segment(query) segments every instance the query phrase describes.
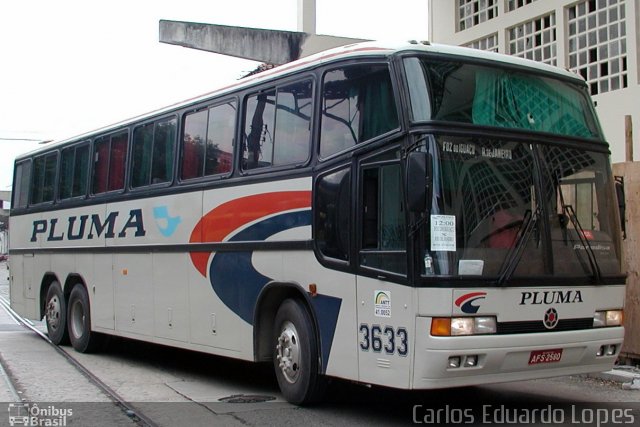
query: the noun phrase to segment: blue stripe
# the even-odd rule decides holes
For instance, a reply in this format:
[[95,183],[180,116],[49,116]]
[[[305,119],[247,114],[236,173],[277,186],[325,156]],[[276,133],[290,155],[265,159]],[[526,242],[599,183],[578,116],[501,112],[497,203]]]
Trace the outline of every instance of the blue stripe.
[[[249,324],[253,325],[255,307],[261,290],[273,279],[262,274],[255,269],[252,263],[253,252],[221,252],[214,255],[209,272],[209,277],[214,291],[227,307]],[[263,241],[280,232],[290,229],[311,225],[311,210],[305,210],[286,213],[269,218],[252,225],[241,231],[228,240],[232,242],[253,241]],[[320,338],[320,349],[323,363],[322,372],[326,371],[342,300],[338,298],[325,295],[317,295],[311,299],[318,325]]]
[[[223,252],[215,254],[210,266],[209,277],[214,291],[226,306],[248,323],[252,324],[254,310],[258,297],[263,287],[273,279],[263,275],[256,270],[251,262],[253,252]],[[250,226],[233,236],[229,241],[263,241],[275,234],[293,228],[311,225],[311,210],[304,210],[278,215],[259,222]]]

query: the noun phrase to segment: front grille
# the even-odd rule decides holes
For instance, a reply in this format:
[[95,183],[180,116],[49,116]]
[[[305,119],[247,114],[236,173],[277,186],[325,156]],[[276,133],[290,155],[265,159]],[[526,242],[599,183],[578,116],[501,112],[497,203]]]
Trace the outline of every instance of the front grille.
[[559,321],[555,328],[551,329],[547,329],[544,325],[542,320],[530,321],[499,322],[497,325],[497,334],[510,334],[533,333],[555,332],[579,330],[592,329],[593,327],[593,318],[579,318],[577,319],[563,319]]

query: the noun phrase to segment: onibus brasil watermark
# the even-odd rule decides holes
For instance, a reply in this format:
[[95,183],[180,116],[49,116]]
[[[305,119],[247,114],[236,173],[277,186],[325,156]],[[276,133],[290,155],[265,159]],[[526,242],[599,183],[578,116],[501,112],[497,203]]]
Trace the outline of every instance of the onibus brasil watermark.
[[73,408],[63,408],[51,404],[47,405],[39,405],[35,403],[12,403],[8,404],[9,422],[10,427],[16,426],[43,427],[61,427],[66,426],[73,414]]
[[585,407],[581,405],[566,405],[562,407],[556,407],[549,405],[533,408],[517,408],[504,405],[495,405],[488,404],[477,406],[473,408],[461,408],[448,405],[442,407],[434,408],[427,405],[413,405],[413,422],[417,424],[432,424],[436,425],[447,424],[528,425],[548,424],[552,425],[567,424],[599,427],[607,425],[634,425],[636,420],[633,409],[627,408],[599,408]]

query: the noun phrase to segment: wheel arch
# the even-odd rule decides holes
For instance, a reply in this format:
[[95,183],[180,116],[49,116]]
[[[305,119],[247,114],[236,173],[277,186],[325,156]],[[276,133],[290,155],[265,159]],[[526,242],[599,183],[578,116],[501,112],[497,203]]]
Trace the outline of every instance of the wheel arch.
[[296,299],[304,305],[311,319],[314,330],[314,337],[317,343],[319,363],[319,371],[323,372],[321,353],[322,355],[321,342],[319,336],[318,323],[316,315],[311,302],[311,296],[300,284],[293,282],[271,282],[264,287],[259,296],[256,305],[253,326],[254,360],[259,362],[272,360],[272,346],[271,339],[274,333],[273,329],[275,316],[282,302],[289,298]]
[[[51,285],[54,281],[60,282],[56,274],[50,271],[49,271],[44,274],[40,284],[39,299],[39,306],[40,314],[39,318],[42,319],[45,315],[46,299],[48,290]],[[68,298],[68,295],[65,291],[65,298]]]
[[[83,285],[86,289],[87,287],[86,282],[80,274],[76,273],[70,273],[67,277],[64,284],[63,291],[64,289],[65,298],[69,299],[68,298],[74,286],[79,283]],[[88,293],[88,288],[87,291]]]
[[63,290],[64,296],[67,301],[74,286],[79,283],[86,287],[86,283],[80,274],[74,273],[69,274],[63,284],[58,278],[56,274],[52,272],[48,272],[44,274],[41,284],[40,291],[40,318],[44,317],[45,313],[46,297],[49,288],[52,282],[56,281],[60,284]]

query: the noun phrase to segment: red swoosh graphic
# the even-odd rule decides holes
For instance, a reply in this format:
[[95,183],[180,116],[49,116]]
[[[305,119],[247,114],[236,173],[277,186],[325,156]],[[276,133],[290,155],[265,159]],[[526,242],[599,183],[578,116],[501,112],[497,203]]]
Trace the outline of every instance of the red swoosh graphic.
[[[222,204],[203,216],[192,231],[189,242],[222,242],[230,233],[246,224],[262,217],[285,211],[311,207],[311,191],[284,191],[278,192],[266,193],[243,197]],[[210,252],[190,252],[192,262],[198,271],[205,277]]]
[[476,292],[472,293],[466,294],[462,296],[455,300],[455,305],[459,307],[465,300],[470,299],[474,297],[481,296],[486,296],[486,292]]

